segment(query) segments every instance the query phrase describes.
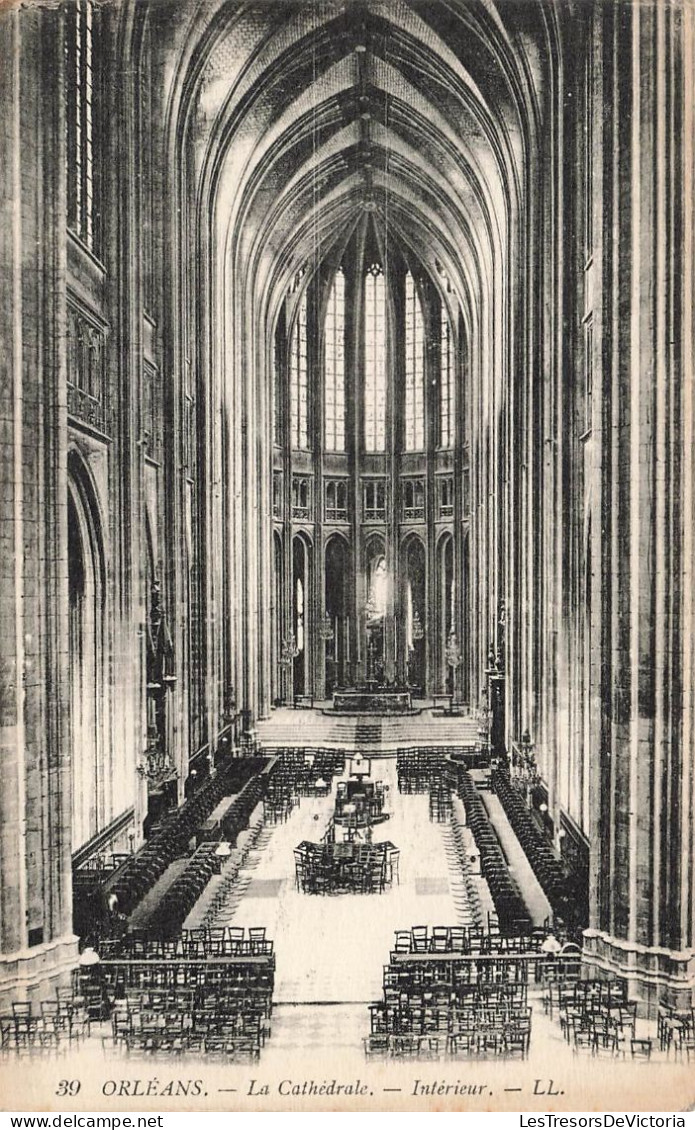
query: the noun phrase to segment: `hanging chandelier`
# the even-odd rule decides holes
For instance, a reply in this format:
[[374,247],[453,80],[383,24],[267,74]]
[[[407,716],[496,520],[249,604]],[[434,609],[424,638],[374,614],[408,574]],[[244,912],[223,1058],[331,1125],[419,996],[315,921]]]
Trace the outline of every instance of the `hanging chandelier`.
[[279,661],[281,665],[290,666],[299,654],[299,650],[294,633],[292,631],[289,636],[283,639],[281,647],[281,655]]
[[333,641],[334,635],[333,621],[328,612],[326,612],[320,624],[319,631],[321,639],[327,642]]
[[156,727],[152,725],[148,727],[147,744],[142,759],[136,767],[138,774],[148,782],[148,784],[156,788],[172,777],[177,775],[169,754],[162,746],[160,735]]

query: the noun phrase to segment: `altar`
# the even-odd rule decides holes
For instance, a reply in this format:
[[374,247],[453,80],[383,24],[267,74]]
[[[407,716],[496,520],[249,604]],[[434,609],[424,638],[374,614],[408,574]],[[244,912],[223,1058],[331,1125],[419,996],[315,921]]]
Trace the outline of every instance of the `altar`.
[[333,695],[333,710],[338,713],[347,714],[363,714],[388,715],[409,713],[412,709],[411,691],[407,689],[376,686],[378,687],[366,687],[345,688],[335,691]]

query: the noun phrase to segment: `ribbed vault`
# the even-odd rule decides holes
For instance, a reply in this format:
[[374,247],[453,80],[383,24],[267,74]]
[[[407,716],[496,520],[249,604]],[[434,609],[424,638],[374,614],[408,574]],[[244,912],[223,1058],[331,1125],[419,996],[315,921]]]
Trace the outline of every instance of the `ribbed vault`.
[[294,272],[318,264],[366,206],[376,211],[386,242],[393,237],[408,245],[435,279],[439,263],[464,308],[476,309],[493,272],[505,267],[536,146],[544,92],[551,80],[537,60],[552,60],[542,5],[535,5],[532,22],[526,5],[461,2],[414,4],[385,0],[364,3],[212,4],[202,6],[188,25],[169,23],[171,80],[185,72],[180,105],[171,104],[171,123],[194,159],[201,223],[211,225],[217,247],[224,246],[236,281],[254,279],[254,299],[272,318]]
[[[210,467],[251,489],[230,494],[225,535],[231,587],[243,593],[243,607],[230,626],[229,654],[242,656],[234,680],[249,702],[266,711],[273,647],[262,598],[270,568],[268,526],[275,360],[275,329],[283,307],[288,333],[300,294],[319,270],[324,280],[338,263],[352,233],[368,225],[387,260],[391,250],[438,289],[465,359],[467,414],[459,433],[472,436],[468,457],[491,509],[475,542],[478,576],[489,575],[490,592],[477,592],[478,622],[473,645],[482,663],[503,582],[506,531],[492,511],[502,500],[498,483],[520,372],[534,372],[537,328],[532,306],[551,278],[540,274],[545,238],[537,222],[553,210],[545,194],[553,179],[560,63],[559,35],[554,4],[479,0],[360,0],[224,3],[218,0],[185,12],[153,7],[164,92],[168,160],[178,176],[171,204],[173,363],[211,411],[206,424]],[[251,645],[243,625],[258,625]],[[256,544],[249,546],[249,530],[258,531]]]

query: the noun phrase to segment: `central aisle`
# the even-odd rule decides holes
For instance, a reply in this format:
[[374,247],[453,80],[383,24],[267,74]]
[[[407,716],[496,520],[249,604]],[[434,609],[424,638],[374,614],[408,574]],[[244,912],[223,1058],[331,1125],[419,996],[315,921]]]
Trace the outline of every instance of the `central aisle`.
[[414,925],[455,924],[458,920],[451,889],[457,878],[449,873],[443,833],[446,826],[429,822],[428,795],[402,795],[398,794],[395,759],[372,759],[371,780],[384,780],[389,786],[387,806],[392,818],[374,829],[374,841],[391,840],[400,850],[400,882],[383,894],[320,896],[296,891],[293,849],[303,840],[319,841],[325,832],[334,807],[336,777],[330,797],[303,798],[286,823],[267,829],[269,839],[261,850],[251,855],[247,868],[249,882],[236,910],[233,892],[217,918],[215,925],[265,926],[269,937],[274,940],[277,964],[274,1000],[279,1003],[367,1002],[381,995],[383,967],[393,946],[394,931]]

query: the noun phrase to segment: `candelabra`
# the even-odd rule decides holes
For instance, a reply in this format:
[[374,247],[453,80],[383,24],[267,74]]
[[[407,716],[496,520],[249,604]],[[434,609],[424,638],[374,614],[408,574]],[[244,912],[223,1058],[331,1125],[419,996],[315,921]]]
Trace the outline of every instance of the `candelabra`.
[[531,808],[531,801],[532,791],[539,779],[538,769],[534,752],[534,746],[527,728],[522,734],[521,738],[517,745],[513,758],[513,765],[518,771],[518,775],[524,787],[527,806]]
[[236,700],[235,690],[232,684],[229,684],[224,695],[222,717],[222,721],[225,728],[231,726],[235,718]]
[[284,694],[288,693],[293,696],[293,681],[292,670],[294,662],[300,652],[294,633],[290,632],[289,636],[284,638],[281,645],[281,652],[279,658],[279,663],[287,673],[286,686],[286,690]]
[[505,735],[505,678],[504,633],[505,620],[504,605],[499,623],[499,637],[497,650],[492,640],[489,646],[485,673],[489,698],[488,705],[490,713],[489,730],[489,741],[491,753],[495,760],[506,760],[507,754]]
[[483,752],[489,751],[490,743],[490,733],[492,717],[492,712],[489,705],[487,688],[485,686],[481,689],[480,702],[480,707],[478,713],[478,738],[479,744]]
[[456,633],[452,627],[449,634],[445,651],[445,659],[447,664],[451,670],[450,712],[453,713],[453,708],[455,691],[456,673],[462,661],[462,653]]

